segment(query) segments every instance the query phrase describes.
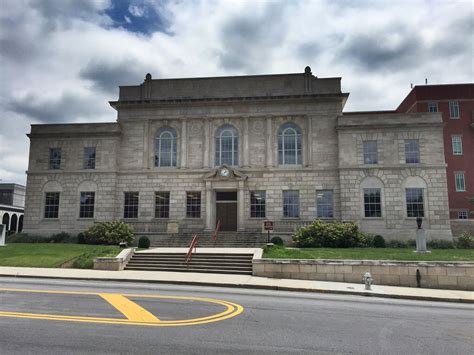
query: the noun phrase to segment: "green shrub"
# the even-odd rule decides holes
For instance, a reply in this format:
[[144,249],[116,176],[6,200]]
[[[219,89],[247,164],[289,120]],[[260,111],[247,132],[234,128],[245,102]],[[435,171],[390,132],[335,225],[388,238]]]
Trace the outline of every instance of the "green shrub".
[[452,249],[455,247],[453,242],[452,241],[442,240],[432,240],[427,242],[427,247],[431,249]]
[[62,232],[60,233],[51,235],[50,240],[50,242],[55,243],[66,243],[70,242],[71,238],[71,237],[68,233],[64,232]]
[[310,225],[299,229],[293,236],[293,241],[296,247],[317,247],[340,248],[359,247],[362,243],[361,234],[358,228],[358,225],[352,222],[346,223],[335,222],[330,224],[320,220],[316,220]]
[[282,239],[280,237],[276,236],[272,238],[271,238],[270,242],[276,245],[281,246],[284,244]]
[[374,235],[370,234],[365,234],[361,232],[359,237],[360,241],[360,245],[358,246],[365,248],[369,248],[373,247],[374,237]]
[[85,236],[83,232],[82,232],[77,235],[77,243],[80,244],[86,244],[86,240]]
[[409,246],[408,242],[407,241],[395,240],[390,240],[386,242],[386,247],[391,248],[408,248]]
[[111,222],[97,223],[90,226],[84,233],[84,243],[89,244],[119,245],[119,243],[124,242],[130,244],[133,240],[133,231],[130,226],[123,222],[117,221]]
[[51,237],[49,237],[38,235],[34,235],[23,233],[16,233],[6,237],[6,243],[47,243],[51,242]]
[[386,243],[384,237],[380,235],[375,235],[373,238],[373,247],[378,248],[384,248],[386,247]]
[[139,239],[138,244],[138,248],[148,249],[150,246],[150,242],[149,238],[145,236],[141,236]]
[[471,234],[467,232],[463,232],[458,238],[456,244],[457,248],[464,249],[473,249],[474,247],[474,236]]

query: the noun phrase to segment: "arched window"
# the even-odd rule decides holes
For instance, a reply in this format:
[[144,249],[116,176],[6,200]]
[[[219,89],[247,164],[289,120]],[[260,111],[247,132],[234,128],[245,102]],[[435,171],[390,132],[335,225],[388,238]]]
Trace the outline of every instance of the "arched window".
[[16,232],[17,230],[17,226],[18,218],[16,214],[13,214],[11,219],[10,230]]
[[176,166],[177,145],[176,138],[177,137],[175,129],[168,127],[162,128],[157,132],[155,139],[155,167],[172,167]]
[[18,232],[21,232],[23,229],[23,221],[24,217],[22,214],[19,218],[18,227]]
[[6,229],[6,231],[10,230],[10,217],[8,213],[5,213],[3,216],[2,220],[2,224],[4,224]]
[[302,163],[301,135],[301,131],[299,127],[292,123],[286,123],[281,126],[278,131],[278,160],[280,165],[297,165]]
[[223,125],[216,131],[215,140],[215,165],[218,166],[224,164],[234,166],[238,165],[238,132],[234,126],[228,125]]

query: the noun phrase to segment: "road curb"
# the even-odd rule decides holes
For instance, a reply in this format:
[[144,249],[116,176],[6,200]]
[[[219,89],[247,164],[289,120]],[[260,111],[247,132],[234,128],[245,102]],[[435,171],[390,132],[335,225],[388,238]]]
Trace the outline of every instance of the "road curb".
[[104,278],[72,277],[50,276],[26,275],[22,275],[0,274],[0,277],[25,278],[51,279],[68,280],[98,281],[136,283],[157,284],[191,285],[235,288],[258,289],[301,292],[331,294],[354,295],[367,297],[386,298],[440,302],[461,303],[474,304],[474,299],[457,298],[445,298],[433,296],[421,296],[409,295],[391,294],[375,293],[367,291],[362,292],[358,291],[344,290],[314,289],[266,285],[251,285],[245,284],[223,283],[202,282],[194,281],[151,280]]

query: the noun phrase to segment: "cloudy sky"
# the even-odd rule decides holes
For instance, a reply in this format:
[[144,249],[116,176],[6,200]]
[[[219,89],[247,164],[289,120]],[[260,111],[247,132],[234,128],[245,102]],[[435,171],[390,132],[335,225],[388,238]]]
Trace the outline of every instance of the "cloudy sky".
[[436,1],[394,0],[389,1],[287,0],[280,1],[208,0],[2,0],[0,11],[0,180],[25,184],[29,144],[26,134],[33,123],[82,122],[115,121],[115,112],[107,103],[117,98],[119,85],[141,83],[147,71],[159,78],[303,72],[305,66],[310,65],[315,76],[322,77],[342,76],[343,91],[351,93],[345,110],[394,109],[410,89],[410,83],[423,84],[426,77],[430,84],[473,82],[474,6],[471,0]]

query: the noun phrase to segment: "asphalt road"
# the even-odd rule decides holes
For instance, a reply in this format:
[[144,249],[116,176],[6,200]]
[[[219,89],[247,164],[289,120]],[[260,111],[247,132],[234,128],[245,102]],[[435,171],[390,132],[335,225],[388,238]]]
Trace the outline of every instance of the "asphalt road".
[[[292,353],[331,354],[335,353],[366,354],[472,354],[474,347],[474,309],[473,305],[386,299],[350,296],[259,290],[150,284],[0,278],[0,354],[75,354],[94,353],[175,354]],[[59,321],[54,317],[65,317]]]

